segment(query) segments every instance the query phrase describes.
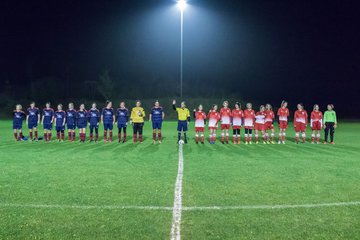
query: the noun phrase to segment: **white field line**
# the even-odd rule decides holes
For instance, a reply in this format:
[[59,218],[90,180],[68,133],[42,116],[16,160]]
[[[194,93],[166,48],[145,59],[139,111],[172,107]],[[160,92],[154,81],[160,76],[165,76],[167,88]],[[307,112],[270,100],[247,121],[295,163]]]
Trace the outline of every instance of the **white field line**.
[[171,240],[180,240],[181,236],[180,234],[181,224],[182,201],[182,191],[183,171],[183,144],[179,144],[179,157],[178,168],[178,172],[175,185],[174,201],[173,210],[172,224],[171,231]]
[[[350,202],[341,202],[327,203],[307,204],[303,204],[271,205],[250,205],[228,206],[204,206],[182,207],[182,211],[207,211],[230,210],[259,210],[263,209],[268,210],[285,209],[308,208],[340,207],[353,206],[360,206],[360,201],[354,201]],[[76,209],[89,210],[93,209],[97,210],[125,210],[129,209],[134,210],[151,210],[172,211],[175,209],[172,207],[158,206],[140,206],[130,205],[126,206],[118,205],[72,205],[50,204],[30,204],[4,203],[0,203],[0,208],[31,208],[54,209]]]

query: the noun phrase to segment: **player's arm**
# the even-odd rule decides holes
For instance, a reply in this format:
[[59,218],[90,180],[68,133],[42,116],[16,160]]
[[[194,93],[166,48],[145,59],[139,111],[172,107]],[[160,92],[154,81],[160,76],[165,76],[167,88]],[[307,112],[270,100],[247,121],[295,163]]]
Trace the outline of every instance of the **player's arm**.
[[335,117],[334,122],[334,128],[338,127],[337,126],[337,118],[335,110],[334,113],[334,119]]
[[40,124],[40,113],[41,112],[37,111],[38,120],[38,124]]
[[100,119],[101,123],[103,123],[104,117],[104,111],[102,111]]
[[115,123],[115,115],[113,111],[112,110],[113,114],[113,117],[112,115],[113,121],[113,126]]
[[149,117],[149,121],[151,121],[152,117],[152,113],[150,111]]
[[162,121],[165,117],[165,113],[166,112],[162,111]]
[[29,115],[26,115],[26,124],[28,124]]
[[187,121],[189,124],[190,120],[190,112],[187,108]]
[[173,100],[172,105],[173,110],[177,111],[176,106],[176,100]]

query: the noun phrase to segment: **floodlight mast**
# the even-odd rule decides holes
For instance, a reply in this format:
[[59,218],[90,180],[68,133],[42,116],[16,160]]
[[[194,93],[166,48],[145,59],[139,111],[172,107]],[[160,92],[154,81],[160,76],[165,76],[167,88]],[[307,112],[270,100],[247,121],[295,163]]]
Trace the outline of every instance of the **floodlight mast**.
[[180,96],[182,99],[183,95],[183,29],[184,23],[183,25],[184,19],[184,11],[186,7],[187,3],[186,0],[178,0],[177,3],[178,6],[181,12],[181,27],[180,32],[181,30],[180,52],[181,50],[180,57]]

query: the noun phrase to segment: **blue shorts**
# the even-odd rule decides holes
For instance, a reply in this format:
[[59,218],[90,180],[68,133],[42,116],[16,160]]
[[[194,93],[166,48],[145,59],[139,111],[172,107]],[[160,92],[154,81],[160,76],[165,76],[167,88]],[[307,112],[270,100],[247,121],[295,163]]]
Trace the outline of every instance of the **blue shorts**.
[[79,123],[78,125],[77,123],[77,128],[80,129],[86,128],[86,125],[88,124],[84,123]]
[[162,121],[156,121],[154,122],[153,120],[152,125],[153,129],[161,129],[162,127]]
[[75,130],[76,128],[75,124],[67,124],[67,129],[70,130]]
[[64,131],[65,129],[65,127],[61,125],[62,126],[57,126],[55,127],[56,131]]
[[47,130],[52,130],[52,123],[44,123],[44,124],[43,128]]
[[113,123],[104,123],[104,130],[113,130]]
[[127,128],[127,124],[125,123],[118,123],[118,127],[119,129],[122,128]]
[[178,124],[178,128],[176,129],[180,132],[181,131],[186,131],[188,130],[188,126],[187,121],[180,121],[179,119]]
[[30,129],[37,128],[38,127],[38,123],[36,122],[28,122],[28,128]]
[[18,129],[22,129],[22,124],[20,123],[13,123],[13,127],[14,131],[16,129],[20,130]]
[[99,125],[96,123],[90,123],[90,129],[98,129]]

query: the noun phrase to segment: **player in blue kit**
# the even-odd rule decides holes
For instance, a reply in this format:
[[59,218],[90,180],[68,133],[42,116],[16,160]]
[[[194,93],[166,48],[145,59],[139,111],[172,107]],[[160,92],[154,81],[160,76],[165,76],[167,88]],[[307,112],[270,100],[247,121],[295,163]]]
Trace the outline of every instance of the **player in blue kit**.
[[13,112],[13,126],[15,141],[23,141],[22,129],[22,125],[23,121],[24,120],[26,115],[25,114],[22,110],[22,107],[19,103],[17,106],[16,104],[16,108]]
[[165,114],[162,107],[160,105],[159,101],[155,101],[154,107],[151,110],[151,112],[149,116],[149,121],[152,121],[153,133],[153,142],[155,145],[156,141],[156,136],[158,132],[158,140],[160,144],[162,140],[162,134],[161,130],[162,128],[162,123],[165,116]]
[[[29,129],[30,138],[31,142],[33,140],[38,141],[38,128],[37,130],[38,125],[40,122],[40,112],[38,108],[36,107],[35,106],[35,102],[31,102],[30,105],[31,106],[27,109],[26,124],[27,124]],[[33,134],[35,134],[35,139],[33,138]]]
[[69,102],[68,109],[66,112],[66,122],[68,133],[68,140],[72,142],[75,141],[76,136],[75,132],[76,126],[76,115],[77,113],[75,109],[74,108],[74,104]]
[[86,138],[86,134],[87,120],[87,112],[85,109],[85,105],[83,104],[81,104],[78,111],[77,110],[76,116],[76,120],[77,126],[79,130],[80,142],[85,142]]
[[104,126],[104,142],[107,142],[107,133],[109,130],[109,142],[112,142],[113,138],[113,127],[115,120],[114,110],[113,110],[111,101],[107,101],[106,103],[106,107],[102,110],[101,118],[101,122],[103,122]]
[[121,142],[121,132],[123,129],[123,138],[122,143],[126,142],[126,136],[127,124],[129,120],[129,112],[127,108],[125,107],[125,103],[123,102],[120,103],[120,108],[117,109],[116,114],[116,123],[118,127],[118,141]]
[[99,141],[98,140],[98,131],[100,119],[100,112],[97,108],[97,106],[95,102],[94,104],[93,102],[92,107],[88,112],[88,120],[90,124],[90,142],[94,141],[93,140],[93,133],[95,129],[95,142]]
[[45,142],[49,142],[51,141],[51,137],[52,125],[54,121],[54,111],[51,107],[51,105],[49,101],[48,103],[47,101],[46,106],[43,110],[42,116],[42,120],[41,122],[43,126],[44,130],[44,140]]
[[57,134],[57,139],[60,143],[60,141],[64,141],[65,122],[66,120],[66,112],[62,110],[63,106],[64,105],[60,104],[57,106],[57,110],[55,113],[55,126]]

